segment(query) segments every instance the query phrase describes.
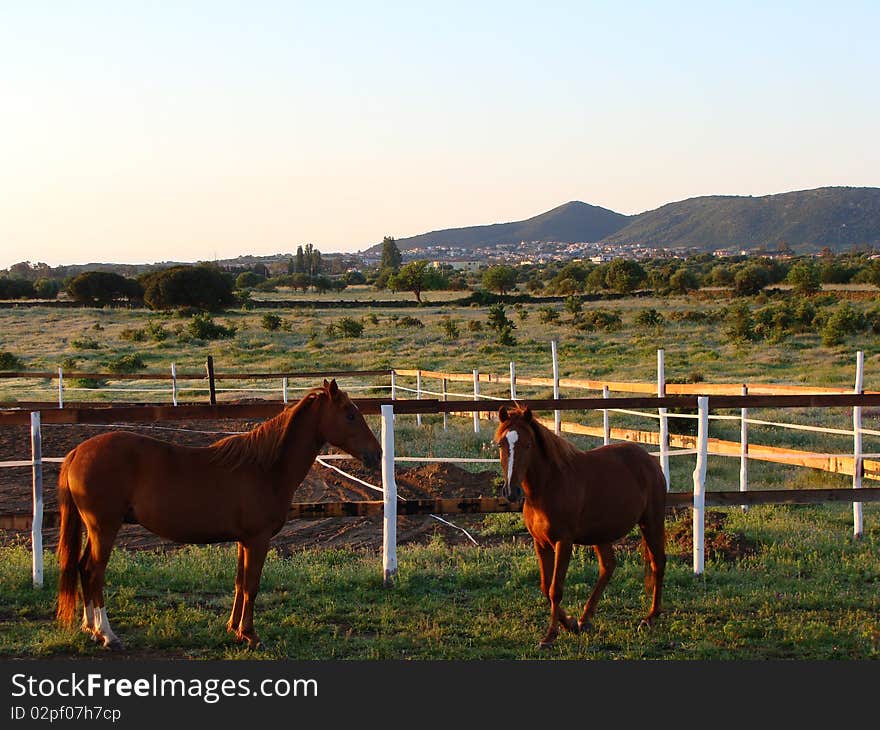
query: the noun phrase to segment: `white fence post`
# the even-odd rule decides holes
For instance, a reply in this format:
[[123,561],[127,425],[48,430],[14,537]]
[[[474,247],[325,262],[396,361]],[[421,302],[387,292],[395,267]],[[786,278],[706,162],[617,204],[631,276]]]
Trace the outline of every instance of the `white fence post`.
[[288,403],[288,377],[285,375],[282,379],[282,393],[283,403],[286,404]]
[[[396,399],[396,371],[392,369],[391,372],[391,399],[392,401]],[[392,418],[396,417],[392,415]]]
[[[416,397],[417,400],[421,400],[422,394],[422,375],[420,370],[417,370]],[[422,423],[422,414],[418,412],[417,417],[417,426],[421,427]]]
[[63,409],[64,405],[64,394],[63,375],[63,371],[62,367],[58,367],[58,407]]
[[[444,376],[442,379],[442,399],[445,403],[448,399],[447,388],[447,380]],[[443,413],[443,426],[444,432],[448,427],[448,414],[445,410]]]
[[[553,374],[553,389],[554,399],[558,400],[560,396],[559,385],[559,376],[558,357],[557,342],[555,339],[551,341],[551,347]],[[559,410],[554,410],[554,427],[556,435],[561,435],[561,414]]]
[[[668,418],[667,415],[667,408],[659,408],[659,427],[660,431],[659,436],[660,461],[662,470],[666,481],[666,488],[669,492],[670,484],[669,453]],[[665,384],[665,351],[662,349],[657,349],[657,388],[658,398],[662,398],[666,396]]]
[[[854,445],[853,450],[853,489],[862,489],[862,471],[863,467],[862,458],[862,406],[854,406],[852,414],[853,418]],[[860,538],[863,533],[863,515],[861,502],[853,502],[853,530],[855,538]],[[855,387],[854,392],[858,394],[863,394],[864,352],[858,350],[857,355]]]
[[33,508],[31,537],[32,535],[32,564],[33,584],[35,588],[43,588],[43,558],[42,535],[43,512],[41,427],[41,419],[40,412],[31,412],[32,471],[33,481]]
[[396,531],[397,523],[397,488],[394,469],[394,434],[393,423],[394,419],[393,406],[389,405],[381,405],[381,414],[382,479],[383,487],[383,578],[385,586],[392,585],[398,568],[397,557]]
[[176,364],[172,362],[171,366],[172,388],[172,402],[174,406],[178,406],[178,390],[176,370]]
[[[746,492],[748,488],[748,455],[749,451],[748,434],[748,408],[744,407],[741,410],[741,436],[740,441],[741,445],[740,464],[740,492]],[[741,392],[743,396],[748,396],[748,386],[743,383]],[[748,511],[748,505],[742,505],[742,512]]]
[[515,363],[511,360],[509,364],[510,380],[510,396],[511,400],[516,400],[517,396],[516,389],[516,378]]
[[705,504],[705,487],[707,464],[708,426],[708,396],[698,396],[698,428],[696,465],[693,475],[693,571],[695,575],[701,575],[704,571]]
[[[603,444],[608,445],[611,443],[610,430],[609,411],[607,409],[603,409]],[[603,385],[603,398],[607,400],[610,396],[610,391],[608,385]]]
[[[475,369],[473,372],[473,398],[475,402],[479,400],[480,387],[479,382],[479,371]],[[473,411],[473,423],[474,433],[480,433],[479,415],[479,411]]]

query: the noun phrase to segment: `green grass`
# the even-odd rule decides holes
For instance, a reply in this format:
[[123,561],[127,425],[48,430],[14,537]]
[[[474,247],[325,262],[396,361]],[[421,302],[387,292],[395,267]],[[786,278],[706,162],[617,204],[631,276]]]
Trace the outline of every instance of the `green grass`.
[[[546,627],[548,610],[538,588],[538,565],[517,516],[491,516],[479,537],[508,534],[490,547],[452,547],[437,539],[427,546],[403,546],[399,553],[400,572],[394,588],[383,588],[378,554],[352,550],[310,550],[283,557],[271,552],[265,569],[255,618],[264,646],[252,653],[231,642],[224,629],[231,601],[234,558],[232,547],[190,547],[166,554],[114,551],[108,574],[108,603],[111,620],[131,656],[182,656],[204,659],[537,659],[877,659],[880,655],[880,578],[878,508],[866,504],[866,534],[859,542],[851,539],[851,510],[840,506],[766,506],[748,511],[728,510],[726,529],[742,533],[757,544],[755,553],[733,561],[709,560],[703,577],[692,575],[690,554],[671,544],[663,615],[654,630],[638,632],[637,625],[647,609],[639,554],[618,549],[619,567],[598,610],[596,633],[584,636],[561,635],[552,651],[538,651],[537,642]],[[52,620],[57,573],[53,558],[48,556],[45,588],[37,591],[30,586],[30,558],[25,546],[0,548],[0,656],[63,657],[106,656],[105,652],[78,632],[57,627]],[[570,565],[565,604],[571,613],[579,613],[597,575],[592,551],[577,549]]]

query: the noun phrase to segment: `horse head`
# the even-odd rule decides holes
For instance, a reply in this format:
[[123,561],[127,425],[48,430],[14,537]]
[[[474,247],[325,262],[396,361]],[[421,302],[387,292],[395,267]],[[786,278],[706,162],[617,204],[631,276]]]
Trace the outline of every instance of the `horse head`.
[[372,470],[378,469],[381,463],[382,450],[380,445],[361,413],[346,393],[339,388],[335,379],[328,382],[325,378],[323,385],[322,400],[326,406],[321,410],[320,423],[321,434],[328,443],[341,449],[362,461],[365,466]]
[[533,425],[533,415],[531,409],[527,406],[512,409],[502,406],[498,412],[500,424],[495,434],[494,441],[499,446],[501,464],[504,477],[504,485],[502,489],[502,495],[511,500],[519,500],[522,495],[521,484],[529,466],[536,440]]

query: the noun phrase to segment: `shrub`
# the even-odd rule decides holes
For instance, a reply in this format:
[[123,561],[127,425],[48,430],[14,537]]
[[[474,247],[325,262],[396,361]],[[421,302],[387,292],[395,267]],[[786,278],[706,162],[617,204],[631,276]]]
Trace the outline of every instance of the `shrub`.
[[106,364],[111,373],[132,373],[146,368],[146,364],[140,354],[136,353],[127,353],[116,358],[110,361]]
[[282,321],[281,317],[279,315],[272,313],[264,313],[261,318],[261,324],[262,328],[269,331],[273,331],[277,330],[281,327]]
[[420,319],[406,315],[408,316],[398,317],[397,322],[398,326],[405,327],[409,327],[424,328],[424,323]]
[[744,302],[740,302],[731,306],[725,319],[724,335],[730,340],[736,342],[747,342],[755,339],[754,322],[749,306]]
[[823,345],[828,346],[840,345],[846,337],[857,333],[865,328],[868,322],[864,314],[858,311],[848,302],[843,302],[826,319],[820,331]]
[[5,371],[20,371],[24,370],[24,364],[22,360],[11,352],[5,351],[0,351],[0,370]]
[[147,338],[147,332],[142,328],[126,328],[121,331],[120,336],[122,339],[134,342],[144,342]]
[[80,337],[76,338],[71,341],[71,345],[74,349],[81,350],[100,349],[100,343],[96,340],[88,335],[83,335]]
[[618,330],[622,327],[622,318],[618,313],[607,310],[597,309],[585,313],[577,326],[579,330],[588,331],[600,330],[607,332],[612,332]]
[[583,303],[580,297],[579,297],[574,294],[570,294],[564,301],[564,309],[568,312],[576,319],[581,312]]
[[441,320],[441,326],[444,332],[446,339],[452,341],[456,340],[459,336],[460,332],[458,325],[456,321],[447,316]]
[[234,326],[225,326],[214,322],[210,314],[206,313],[202,313],[193,316],[190,320],[187,326],[187,331],[190,336],[195,339],[205,340],[228,339],[234,336],[236,329]]
[[473,332],[480,332],[483,330],[482,323],[477,320],[470,320],[467,325],[468,331]]
[[153,310],[186,307],[212,311],[220,310],[235,303],[232,278],[215,267],[206,265],[199,266],[177,266],[147,274],[139,280],[143,287],[145,304]]
[[642,310],[635,316],[635,324],[641,327],[657,327],[661,325],[665,322],[665,317],[653,307],[648,309]]
[[171,335],[161,322],[155,320],[148,322],[145,329],[148,336],[153,340],[157,342],[161,342],[167,339]]
[[118,299],[139,300],[143,294],[143,290],[140,284],[136,281],[111,272],[95,271],[81,273],[69,282],[67,291],[71,298],[80,303],[95,306],[105,306]]
[[265,281],[266,281],[266,277],[263,276],[252,271],[247,271],[240,274],[235,281],[235,288],[242,289],[252,288]]
[[351,317],[342,317],[336,324],[336,329],[341,337],[354,338],[358,338],[362,335],[364,328],[364,323]]
[[559,312],[550,305],[544,305],[538,308],[538,314],[540,322],[546,324],[552,323],[558,321],[559,317]]

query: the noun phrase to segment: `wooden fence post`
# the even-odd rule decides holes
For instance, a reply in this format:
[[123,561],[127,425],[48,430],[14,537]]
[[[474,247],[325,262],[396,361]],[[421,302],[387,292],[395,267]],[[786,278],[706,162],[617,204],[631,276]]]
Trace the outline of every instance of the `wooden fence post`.
[[705,487],[707,464],[708,428],[708,396],[698,396],[698,429],[696,465],[693,475],[693,513],[692,517],[693,533],[693,569],[694,575],[701,575],[704,571],[705,506]]
[[[669,491],[670,485],[669,450],[669,442],[667,408],[659,408],[659,437],[660,461],[662,470],[665,478],[667,491]],[[665,351],[662,349],[657,349],[657,390],[658,398],[662,398],[666,396],[665,385]]]
[[216,392],[214,370],[213,357],[209,355],[206,362],[207,375],[209,382],[209,389],[210,405],[216,405]]
[[382,480],[383,486],[383,581],[386,586],[392,585],[398,569],[396,543],[397,511],[397,488],[394,467],[394,456],[395,452],[393,424],[394,420],[393,405],[381,405],[381,412]]
[[[862,473],[863,469],[862,452],[862,406],[855,406],[852,411],[854,440],[853,451],[853,489],[862,489]],[[861,502],[853,502],[853,532],[855,538],[861,538],[863,533],[863,514]],[[857,356],[855,386],[854,393],[863,394],[864,355],[863,351],[858,351]]]
[[40,412],[31,412],[31,419],[32,470],[33,496],[32,531],[32,564],[33,584],[35,588],[43,588],[43,558],[42,535],[43,513],[42,456],[41,439],[41,419]]
[[[559,380],[558,353],[557,346],[557,342],[554,338],[551,342],[551,348],[553,375],[553,390],[554,400],[560,399]],[[554,428],[556,436],[561,434],[561,414],[559,410],[554,410]]]
[[[748,436],[748,408],[741,408],[741,435],[740,444],[741,448],[740,461],[740,491],[745,492],[748,488],[748,455],[749,451]],[[742,384],[742,396],[748,396],[748,385]],[[742,512],[748,511],[748,505],[742,505]]]

